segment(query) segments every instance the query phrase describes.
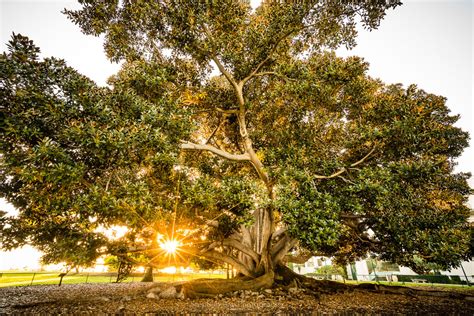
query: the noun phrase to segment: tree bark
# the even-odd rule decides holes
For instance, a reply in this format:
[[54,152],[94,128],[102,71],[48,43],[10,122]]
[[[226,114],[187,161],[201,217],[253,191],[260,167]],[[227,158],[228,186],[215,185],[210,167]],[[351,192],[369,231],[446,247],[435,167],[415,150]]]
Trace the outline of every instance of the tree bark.
[[210,297],[220,294],[241,290],[258,290],[271,287],[274,282],[274,271],[268,273],[257,278],[253,278],[247,281],[237,280],[200,280],[192,281],[183,285],[185,297],[189,298]]
[[147,266],[145,272],[145,273],[141,281],[142,282],[153,282],[153,267],[151,266]]

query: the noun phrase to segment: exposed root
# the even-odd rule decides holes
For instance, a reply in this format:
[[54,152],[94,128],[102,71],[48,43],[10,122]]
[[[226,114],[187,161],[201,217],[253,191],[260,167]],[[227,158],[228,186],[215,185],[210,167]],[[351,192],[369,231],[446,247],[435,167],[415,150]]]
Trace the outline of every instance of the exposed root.
[[318,280],[301,275],[296,273],[287,267],[283,265],[278,265],[276,269],[276,283],[285,287],[297,287],[304,288],[310,290],[314,292],[322,293],[326,293],[343,292],[347,290],[351,289],[351,286],[339,282],[326,280]]
[[232,292],[250,291],[257,295],[277,295],[277,293],[287,293],[291,296],[301,293],[305,293],[318,297],[322,294],[330,294],[339,292],[354,291],[371,292],[385,294],[407,295],[412,297],[423,296],[431,296],[455,299],[460,299],[474,301],[474,297],[473,293],[450,292],[446,291],[418,289],[402,286],[391,286],[378,284],[366,283],[355,285],[326,280],[318,280],[297,274],[285,266],[279,265],[274,271],[254,279],[242,278],[236,278],[231,280],[219,279],[201,279],[183,283],[167,284],[159,284],[149,291],[148,297],[153,298],[209,298]]
[[225,293],[243,290],[258,290],[268,288],[272,286],[274,282],[274,273],[271,272],[254,279],[246,281],[242,280],[221,280],[217,279],[211,280],[196,280],[183,284],[184,297],[191,298],[210,297],[220,294],[225,294]]

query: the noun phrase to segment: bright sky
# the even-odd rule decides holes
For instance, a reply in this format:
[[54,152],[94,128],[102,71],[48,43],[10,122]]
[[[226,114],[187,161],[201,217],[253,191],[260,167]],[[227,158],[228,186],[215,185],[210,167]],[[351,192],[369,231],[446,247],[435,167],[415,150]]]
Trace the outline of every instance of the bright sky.
[[[389,12],[378,30],[371,32],[361,31],[358,40],[358,45],[353,51],[337,50],[340,56],[357,55],[365,58],[370,64],[370,75],[381,79],[387,83],[402,83],[406,86],[414,82],[423,90],[448,97],[447,104],[453,113],[462,115],[458,125],[469,132],[474,139],[473,76],[473,50],[474,46],[473,31],[473,20],[474,10],[472,0],[408,0],[403,6]],[[12,32],[28,36],[41,48],[43,56],[53,56],[65,59],[68,64],[94,80],[100,85],[105,85],[106,79],[119,69],[119,65],[110,63],[105,57],[101,39],[83,35],[60,11],[64,8],[79,8],[73,0],[0,0],[0,51],[6,50],[6,44]],[[34,258],[33,252],[29,250],[0,255],[0,270],[15,266],[21,267]],[[470,145],[459,160],[457,171],[474,172],[474,140],[471,140]],[[7,210],[4,202],[0,201],[0,208]],[[474,180],[470,179],[471,187],[474,187]]]

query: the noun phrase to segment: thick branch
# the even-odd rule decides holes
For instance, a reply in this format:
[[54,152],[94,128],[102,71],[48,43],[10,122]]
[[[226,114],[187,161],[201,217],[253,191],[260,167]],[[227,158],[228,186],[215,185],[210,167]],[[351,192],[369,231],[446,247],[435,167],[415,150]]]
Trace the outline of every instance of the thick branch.
[[217,251],[212,250],[202,254],[202,256],[213,261],[219,261],[227,263],[231,265],[240,272],[245,275],[253,278],[255,275],[236,259],[235,258],[228,255],[223,254]]
[[239,112],[239,110],[237,109],[221,109],[223,108],[216,107],[215,110],[222,113],[227,114],[238,114]]
[[260,258],[259,254],[250,248],[243,244],[237,240],[233,239],[225,239],[222,243],[223,246],[228,246],[240,251],[251,257],[257,264]]
[[201,252],[204,253],[208,251],[209,251],[221,246],[226,246],[231,247],[249,256],[257,263],[258,263],[260,257],[259,254],[252,249],[238,241],[238,240],[231,238],[229,238],[222,241],[223,242],[216,241],[210,244],[206,249]]
[[275,231],[272,235],[272,240],[275,241],[281,236],[287,232],[287,228],[286,227],[282,227]]
[[235,80],[231,73],[228,72],[218,58],[215,55],[211,57],[214,62],[218,68],[221,73],[222,73],[235,89],[238,87],[238,83]]
[[180,146],[181,149],[186,150],[195,150],[208,151],[213,153],[221,157],[225,158],[229,160],[240,161],[250,161],[250,158],[248,154],[232,154],[207,144],[198,144],[187,142],[183,142]]
[[280,241],[285,241],[282,246],[276,245],[280,247],[279,248],[275,248],[275,251],[272,251],[272,260],[274,264],[276,264],[283,259],[284,256],[287,255],[290,250],[297,245],[298,242],[297,239],[290,239],[289,237],[285,237]]

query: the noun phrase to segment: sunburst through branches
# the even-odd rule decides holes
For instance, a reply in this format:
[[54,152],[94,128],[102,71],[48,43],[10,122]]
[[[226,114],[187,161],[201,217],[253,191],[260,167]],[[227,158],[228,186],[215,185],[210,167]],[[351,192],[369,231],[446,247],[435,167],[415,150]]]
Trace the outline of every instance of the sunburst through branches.
[[170,240],[165,240],[160,242],[160,248],[166,252],[166,254],[170,255],[174,255],[178,251],[181,244],[180,241],[172,239]]

